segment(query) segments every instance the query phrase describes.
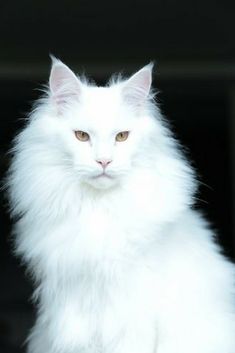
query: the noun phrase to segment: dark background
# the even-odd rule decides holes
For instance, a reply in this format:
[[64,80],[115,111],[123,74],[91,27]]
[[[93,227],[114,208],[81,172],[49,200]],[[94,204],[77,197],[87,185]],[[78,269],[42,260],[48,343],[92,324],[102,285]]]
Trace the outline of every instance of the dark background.
[[[31,102],[39,96],[40,92],[36,89],[47,80],[50,68],[49,53],[53,53],[77,72],[86,72],[100,84],[104,83],[113,72],[123,71],[126,75],[134,72],[151,60],[156,60],[154,84],[159,90],[158,100],[163,112],[168,118],[177,136],[187,148],[187,152],[200,176],[201,183],[197,207],[201,208],[218,232],[218,239],[228,257],[234,258],[235,252],[234,225],[233,220],[234,208],[235,132],[235,6],[233,1],[217,1],[213,0],[183,1],[156,0],[96,1],[80,0],[56,1],[23,0],[19,1],[0,2],[0,90],[1,104],[0,127],[0,167],[3,175],[9,162],[6,154],[12,138],[22,125],[22,117],[30,110]],[[30,281],[24,273],[24,269],[12,255],[9,237],[11,226],[3,197],[1,195],[2,205],[0,217],[1,225],[0,252],[0,353],[23,352],[22,344],[34,318],[32,306],[29,299],[32,292]]]

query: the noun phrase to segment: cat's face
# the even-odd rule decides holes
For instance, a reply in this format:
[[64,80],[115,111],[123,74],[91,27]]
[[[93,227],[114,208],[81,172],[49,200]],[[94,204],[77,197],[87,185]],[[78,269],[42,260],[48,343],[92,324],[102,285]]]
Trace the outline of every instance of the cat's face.
[[72,72],[69,68],[57,60],[53,65],[50,79],[51,101],[58,115],[56,123],[57,134],[62,148],[72,163],[72,167],[79,180],[96,188],[108,188],[120,183],[131,171],[135,166],[136,159],[144,148],[144,138],[151,129],[151,122],[142,112],[148,95],[151,83],[151,67],[147,66],[141,70],[124,83],[118,84],[108,87],[96,87],[83,84]]

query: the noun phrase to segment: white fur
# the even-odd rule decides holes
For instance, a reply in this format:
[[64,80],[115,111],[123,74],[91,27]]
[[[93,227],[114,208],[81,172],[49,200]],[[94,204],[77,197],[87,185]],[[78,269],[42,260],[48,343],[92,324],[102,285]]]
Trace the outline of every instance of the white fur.
[[[196,187],[193,173],[170,133],[151,97],[151,65],[145,67],[128,80],[114,82],[106,87],[92,86],[76,77],[69,68],[54,58],[48,95],[43,99],[32,114],[25,128],[15,140],[13,161],[9,173],[8,181],[12,212],[18,219],[15,231],[16,237],[16,250],[24,259],[33,273],[37,288],[35,294],[38,304],[38,318],[29,338],[28,353],[235,353],[234,268],[221,254],[209,226],[198,212],[193,209],[193,197]],[[103,168],[95,161],[102,158],[113,160],[107,168],[110,177],[99,176]],[[77,129],[90,133],[91,141],[79,142],[74,133]],[[115,142],[115,135],[122,131],[131,131],[125,142]]]

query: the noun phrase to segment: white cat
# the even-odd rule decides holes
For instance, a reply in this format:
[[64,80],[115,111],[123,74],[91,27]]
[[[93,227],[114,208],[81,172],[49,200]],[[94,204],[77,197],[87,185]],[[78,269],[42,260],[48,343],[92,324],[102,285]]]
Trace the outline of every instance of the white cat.
[[214,240],[214,235],[207,223],[193,207],[196,184],[192,169],[185,159],[163,120],[150,92],[152,65],[147,65],[127,80],[111,81],[107,87],[98,87],[80,79],[61,61],[54,58],[47,96],[39,102],[29,119],[24,129],[15,139],[14,154],[8,178],[8,182],[12,212],[18,219],[15,231],[17,253],[22,256],[34,275],[37,288],[35,294],[38,304],[38,318],[29,338],[28,353],[235,353],[235,333],[234,266],[224,258]]

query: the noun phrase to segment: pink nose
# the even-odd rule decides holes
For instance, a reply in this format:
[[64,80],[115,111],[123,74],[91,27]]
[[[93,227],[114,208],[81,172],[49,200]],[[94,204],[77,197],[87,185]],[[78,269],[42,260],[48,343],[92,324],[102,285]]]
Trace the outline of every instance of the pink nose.
[[97,164],[98,163],[105,169],[109,163],[110,164],[112,161],[113,160],[103,159],[99,159],[101,160],[96,160]]

